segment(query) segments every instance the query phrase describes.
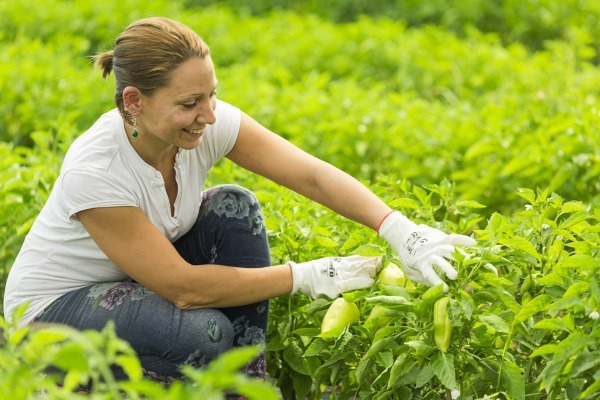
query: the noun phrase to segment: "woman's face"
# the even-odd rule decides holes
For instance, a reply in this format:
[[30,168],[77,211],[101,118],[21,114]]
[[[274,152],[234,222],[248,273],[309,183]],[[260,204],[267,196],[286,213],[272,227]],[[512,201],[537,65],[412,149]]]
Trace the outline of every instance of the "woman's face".
[[171,145],[185,149],[193,149],[199,145],[205,127],[216,122],[215,110],[216,106],[216,90],[217,82],[211,57],[194,58],[185,62],[172,72],[172,77],[169,85],[158,90],[150,97],[140,96],[141,113],[137,119],[140,132]]

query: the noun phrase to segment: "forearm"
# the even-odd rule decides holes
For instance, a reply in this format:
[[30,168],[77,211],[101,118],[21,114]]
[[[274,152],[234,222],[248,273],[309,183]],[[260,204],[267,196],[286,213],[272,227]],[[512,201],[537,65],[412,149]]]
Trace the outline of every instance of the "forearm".
[[357,180],[348,174],[329,164],[322,162],[323,164],[315,172],[311,184],[307,185],[304,195],[309,198],[329,208],[335,212],[352,220],[360,223],[375,230],[386,215],[393,210],[388,206],[370,190]]
[[179,281],[179,287],[172,288],[162,296],[172,301],[181,309],[213,308],[228,307],[250,304],[287,294],[292,291],[292,275],[289,265],[271,266],[260,268],[241,268],[208,264],[206,265],[190,266],[185,275]]

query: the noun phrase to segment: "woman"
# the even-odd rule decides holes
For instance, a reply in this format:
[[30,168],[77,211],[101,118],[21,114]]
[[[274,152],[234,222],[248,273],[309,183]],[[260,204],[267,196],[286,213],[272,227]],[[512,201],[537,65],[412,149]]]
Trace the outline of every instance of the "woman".
[[[207,45],[188,27],[166,18],[148,18],[133,23],[117,38],[115,49],[96,56],[95,62],[105,77],[113,71],[116,81],[116,108],[101,116],[96,123],[72,144],[47,203],[34,223],[9,274],[4,304],[8,318],[19,304],[30,304],[20,323],[40,322],[69,324],[79,329],[102,329],[108,320],[114,320],[118,335],[134,347],[147,374],[165,381],[180,378],[179,369],[185,363],[200,367],[230,347],[265,342],[269,298],[299,292],[312,296],[336,297],[342,292],[371,286],[382,261],[378,258],[350,256],[271,266],[267,237],[260,207],[252,192],[237,186],[227,185],[201,191],[211,166],[223,157],[291,189],[349,218],[374,229],[396,249],[410,279],[428,285],[445,284],[432,267],[438,265],[449,279],[455,279],[457,274],[447,260],[457,245],[473,245],[473,238],[447,234],[423,225],[418,226],[389,207],[355,179],[328,164],[305,153],[253,120],[239,109],[216,98],[217,79]],[[248,367],[248,373],[261,377],[265,372],[264,355]]]

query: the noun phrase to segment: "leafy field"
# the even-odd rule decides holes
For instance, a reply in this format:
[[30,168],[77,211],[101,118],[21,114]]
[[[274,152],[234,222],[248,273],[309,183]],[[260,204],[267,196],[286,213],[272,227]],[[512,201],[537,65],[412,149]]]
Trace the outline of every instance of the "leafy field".
[[[376,11],[362,1],[334,1],[327,10],[315,2],[254,1],[242,6],[235,0],[201,8],[194,0],[183,2],[155,1],[142,5],[133,0],[93,2],[43,0],[31,5],[26,2],[0,2],[0,236],[0,282],[4,281],[24,237],[48,195],[67,146],[103,112],[113,107],[113,86],[92,69],[88,56],[111,46],[115,36],[133,19],[151,15],[169,16],[188,24],[209,42],[216,66],[221,98],[235,104],[290,141],[356,176],[394,207],[420,222],[448,231],[475,235],[478,245],[456,255],[459,276],[447,294],[451,336],[448,350],[435,344],[433,306],[443,294],[438,289],[409,284],[379,285],[343,296],[359,308],[359,322],[321,334],[321,321],[332,301],[296,295],[273,300],[267,347],[269,374],[284,398],[397,399],[600,399],[600,71],[598,67],[600,6],[594,1],[501,1],[495,9],[484,1],[450,2],[392,2]],[[99,334],[49,330],[11,332],[0,317],[5,338],[0,340],[0,398],[34,398],[44,388],[47,398],[67,398],[67,391],[87,376],[99,382],[96,397],[115,398],[120,390],[132,398],[218,398],[229,385],[255,399],[277,398],[269,384],[249,381],[235,372],[239,362],[252,356],[252,350],[227,357],[206,372],[189,371],[191,383],[165,389],[141,378],[134,354],[108,330]],[[377,254],[396,264],[395,254],[371,231],[224,161],[215,168],[208,185],[235,182],[256,191],[267,217],[273,262],[302,261],[335,254]],[[62,391],[40,373],[50,364],[71,368],[69,384]],[[116,362],[131,372],[131,382],[112,382],[102,368]],[[384,318],[368,318],[374,307],[387,309]],[[271,5],[288,9],[270,12]],[[206,391],[196,391],[191,381]]]

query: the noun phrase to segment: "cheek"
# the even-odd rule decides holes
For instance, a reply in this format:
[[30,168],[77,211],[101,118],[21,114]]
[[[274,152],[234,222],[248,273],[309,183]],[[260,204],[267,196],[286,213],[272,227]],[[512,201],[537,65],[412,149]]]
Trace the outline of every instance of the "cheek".
[[173,127],[177,128],[177,129],[189,126],[193,122],[194,118],[194,114],[190,112],[187,112],[179,110],[173,112],[170,114],[164,116],[164,121]]

